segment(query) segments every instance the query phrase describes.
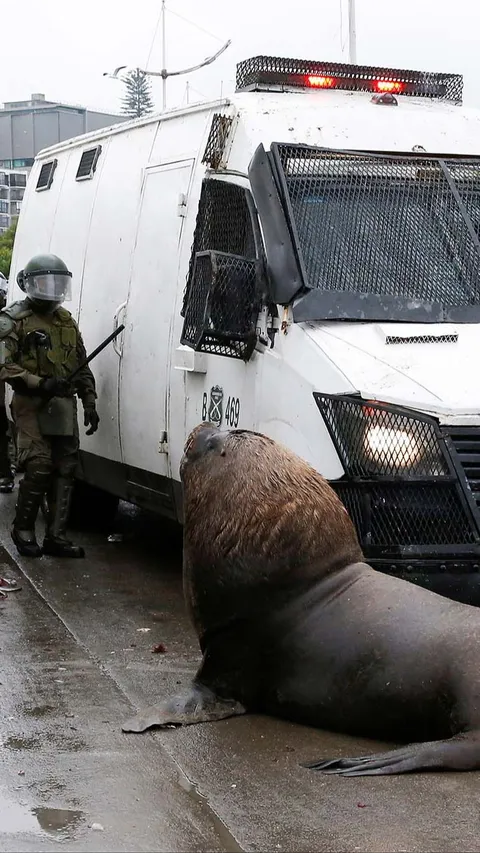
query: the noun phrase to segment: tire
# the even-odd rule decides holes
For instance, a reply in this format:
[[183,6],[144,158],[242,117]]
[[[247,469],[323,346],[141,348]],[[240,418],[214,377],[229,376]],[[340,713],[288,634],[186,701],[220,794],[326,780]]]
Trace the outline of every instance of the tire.
[[86,530],[105,531],[109,532],[114,522],[118,507],[119,498],[99,488],[80,480],[76,480],[71,505],[69,521],[69,527]]

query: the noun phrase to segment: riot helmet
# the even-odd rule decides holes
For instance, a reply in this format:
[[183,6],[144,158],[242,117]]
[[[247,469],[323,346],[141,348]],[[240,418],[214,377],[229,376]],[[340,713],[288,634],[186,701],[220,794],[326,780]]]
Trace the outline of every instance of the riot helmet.
[[72,274],[64,263],[58,256],[51,254],[38,255],[30,259],[23,270],[17,275],[17,280],[22,290],[27,294],[28,298],[38,306],[47,309],[52,306],[56,306],[71,299],[71,282]]

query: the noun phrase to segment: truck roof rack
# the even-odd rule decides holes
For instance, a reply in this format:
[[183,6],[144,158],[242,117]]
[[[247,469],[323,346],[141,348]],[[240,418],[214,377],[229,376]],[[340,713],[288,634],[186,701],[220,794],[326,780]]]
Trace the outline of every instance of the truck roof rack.
[[265,56],[256,56],[238,63],[236,69],[236,91],[282,90],[290,88],[303,89],[334,89],[380,93],[387,93],[439,99],[458,104],[462,104],[463,84],[463,74],[428,72],[380,67]]

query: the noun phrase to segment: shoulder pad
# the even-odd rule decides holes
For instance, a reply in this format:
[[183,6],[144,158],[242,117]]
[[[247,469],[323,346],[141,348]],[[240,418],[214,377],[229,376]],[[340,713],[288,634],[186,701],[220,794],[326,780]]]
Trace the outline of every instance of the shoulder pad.
[[69,311],[61,306],[56,309],[56,313],[58,318],[65,322],[65,321],[69,321],[72,325],[76,325],[73,317]]
[[15,326],[15,321],[3,311],[0,314],[0,340],[8,336],[13,330]]
[[26,299],[21,301],[17,301],[11,304],[4,308],[2,313],[8,315],[13,321],[17,321],[25,318],[31,316],[33,312]]

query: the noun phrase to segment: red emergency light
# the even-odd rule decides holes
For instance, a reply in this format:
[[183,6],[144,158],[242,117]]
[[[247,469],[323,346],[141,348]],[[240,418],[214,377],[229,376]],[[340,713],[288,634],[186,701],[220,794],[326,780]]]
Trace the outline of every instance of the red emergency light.
[[318,89],[365,92],[380,96],[384,95],[391,96],[397,95],[444,99],[456,103],[462,103],[463,75],[444,73],[437,73],[372,66],[361,66],[353,64],[312,61],[279,57],[256,56],[239,63],[237,67],[237,91],[247,90],[254,91],[283,91],[293,89]]
[[402,82],[389,80],[376,80],[374,84],[377,91],[383,93],[392,93],[401,94],[404,89],[404,85]]
[[[389,80],[373,80],[366,82],[366,86],[372,90],[381,93],[401,94],[405,88],[405,84],[399,81]],[[339,88],[343,88],[341,85],[342,82],[331,76],[321,75],[308,75],[306,79],[307,85],[314,88],[336,88],[340,82]]]
[[309,85],[313,87],[320,88],[329,88],[333,87],[335,83],[335,79],[333,77],[325,76],[310,75],[307,79]]

